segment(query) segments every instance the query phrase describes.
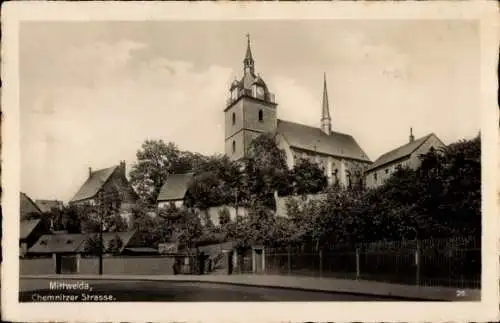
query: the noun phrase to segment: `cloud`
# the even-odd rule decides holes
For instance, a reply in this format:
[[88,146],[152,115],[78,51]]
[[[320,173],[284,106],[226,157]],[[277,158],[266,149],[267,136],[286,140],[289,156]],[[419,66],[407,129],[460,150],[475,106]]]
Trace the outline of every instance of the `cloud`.
[[[98,44],[81,47],[75,46],[60,56],[61,60],[46,70],[52,70],[54,77],[52,84],[43,86],[45,95],[35,96],[32,106],[22,119],[23,139],[22,143],[23,163],[22,185],[29,191],[43,192],[45,198],[55,197],[69,199],[84,181],[88,166],[95,168],[112,166],[122,159],[132,162],[136,151],[146,138],[176,142],[181,148],[206,153],[223,150],[223,134],[222,119],[228,83],[232,70],[218,66],[212,66],[202,71],[195,70],[190,62],[172,61],[161,57],[139,62],[134,62],[133,51],[146,48],[140,43],[120,42],[112,45]],[[44,191],[47,174],[51,174],[53,191]],[[184,113],[188,107],[191,113]],[[92,87],[88,83],[92,78]]]

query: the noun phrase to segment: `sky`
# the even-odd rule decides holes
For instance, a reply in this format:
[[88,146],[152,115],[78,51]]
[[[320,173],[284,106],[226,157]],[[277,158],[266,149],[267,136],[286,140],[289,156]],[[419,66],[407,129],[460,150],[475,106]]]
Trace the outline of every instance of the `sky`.
[[209,154],[224,152],[223,113],[231,82],[242,75],[242,63],[246,48],[246,34],[250,33],[256,70],[275,94],[278,105],[278,118],[314,126],[320,126],[323,73],[326,73],[333,130],[352,135],[372,161],[388,150],[407,143],[411,126],[417,138],[433,132],[447,144],[461,139],[474,137],[480,129],[480,58],[478,26],[473,21],[387,20],[256,20],[232,21],[62,22],[22,22],[20,30],[20,62],[21,190],[34,199],[58,199],[68,202],[87,178],[89,166],[95,169],[113,166],[125,159],[128,171],[136,160],[136,153],[145,139],[159,139],[176,143],[180,149]]

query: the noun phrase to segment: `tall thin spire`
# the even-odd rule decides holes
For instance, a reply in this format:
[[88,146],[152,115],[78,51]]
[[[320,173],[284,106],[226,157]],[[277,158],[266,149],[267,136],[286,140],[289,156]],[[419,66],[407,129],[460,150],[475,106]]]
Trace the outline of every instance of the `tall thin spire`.
[[324,73],[324,85],[323,92],[322,107],[321,128],[326,134],[330,134],[331,132],[331,120],[329,108],[328,94],[327,89],[326,73]]
[[247,47],[246,54],[244,60],[244,68],[245,72],[249,71],[250,72],[253,74],[254,74],[254,62],[251,50],[250,38],[250,34],[248,33],[246,34],[247,40]]

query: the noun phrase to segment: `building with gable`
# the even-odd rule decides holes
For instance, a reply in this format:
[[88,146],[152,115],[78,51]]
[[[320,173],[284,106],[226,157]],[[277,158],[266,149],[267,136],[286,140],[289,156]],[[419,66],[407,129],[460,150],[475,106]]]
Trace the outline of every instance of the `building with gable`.
[[79,189],[69,203],[73,205],[83,205],[81,204],[97,205],[99,197],[106,195],[107,193],[112,194],[118,193],[121,201],[120,209],[123,216],[126,216],[130,214],[130,210],[138,199],[138,196],[129,182],[126,176],[126,169],[125,162],[121,161],[119,165],[94,171],[89,167],[89,175],[87,179]]
[[62,201],[56,200],[42,200],[39,199],[35,200],[36,204],[42,212],[43,213],[47,213],[51,212],[55,210],[62,210],[64,205]]
[[184,205],[185,198],[188,191],[189,186],[194,178],[194,173],[187,173],[183,174],[172,174],[168,176],[165,182],[161,188],[157,198],[157,207],[162,208],[170,206],[180,207]]
[[427,135],[417,139],[414,138],[413,129],[410,130],[409,142],[388,152],[383,154],[371,165],[367,169],[365,173],[366,178],[365,181],[367,187],[376,187],[382,185],[398,168],[405,167],[415,169],[420,166],[420,155],[425,154],[434,149],[438,149],[446,145],[433,133]]
[[35,202],[26,194],[22,192],[20,194],[20,216],[21,220],[28,218],[39,218],[42,216],[42,212]]
[[336,183],[346,186],[362,182],[364,169],[372,163],[363,150],[351,135],[338,132],[332,130],[326,78],[324,77],[323,96],[320,119],[321,127],[315,127],[278,119],[278,106],[274,95],[260,75],[255,73],[255,64],[250,44],[250,39],[247,34],[248,40],[246,53],[243,63],[243,77],[233,82],[229,88],[230,96],[225,107],[225,153],[233,160],[240,160],[245,157],[252,141],[263,133],[276,133],[279,148],[285,151],[287,164],[290,169],[303,157],[318,164],[324,171],[330,184]]

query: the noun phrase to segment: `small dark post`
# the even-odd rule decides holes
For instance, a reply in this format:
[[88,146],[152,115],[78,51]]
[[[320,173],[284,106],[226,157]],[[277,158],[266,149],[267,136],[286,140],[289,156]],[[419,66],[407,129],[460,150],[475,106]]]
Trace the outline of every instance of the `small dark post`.
[[291,272],[291,248],[289,245],[287,248],[287,265],[288,273],[290,276]]
[[99,217],[99,275],[103,275],[103,220],[102,199],[102,195],[100,192],[98,199],[98,209],[97,209]]
[[323,250],[321,247],[319,250],[319,274],[321,278],[323,275]]

